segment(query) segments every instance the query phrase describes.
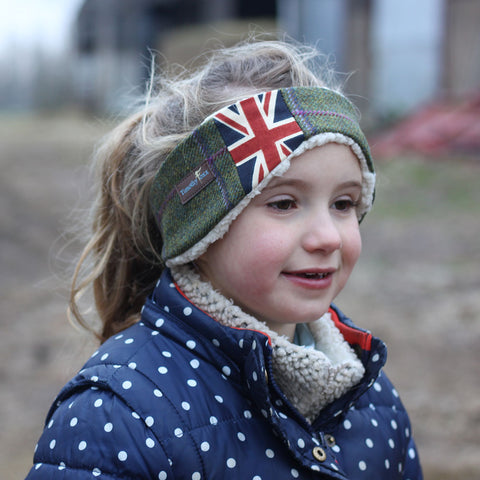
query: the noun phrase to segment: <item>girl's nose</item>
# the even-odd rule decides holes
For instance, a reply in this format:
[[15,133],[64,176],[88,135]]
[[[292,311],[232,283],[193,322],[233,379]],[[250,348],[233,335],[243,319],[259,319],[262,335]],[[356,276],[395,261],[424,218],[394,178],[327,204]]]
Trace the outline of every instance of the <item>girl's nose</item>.
[[307,251],[311,253],[318,251],[328,254],[340,249],[342,245],[342,238],[338,226],[334,220],[330,215],[326,214],[325,215],[317,216],[307,224],[302,240],[303,248]]

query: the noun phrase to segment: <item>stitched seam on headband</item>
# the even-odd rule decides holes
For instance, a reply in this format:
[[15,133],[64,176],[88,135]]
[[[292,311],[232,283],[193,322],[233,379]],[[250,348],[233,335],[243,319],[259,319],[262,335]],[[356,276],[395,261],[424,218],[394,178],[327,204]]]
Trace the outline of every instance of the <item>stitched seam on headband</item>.
[[[227,209],[231,209],[232,205],[228,197],[228,193],[225,184],[218,171],[213,161],[213,157],[208,157],[206,148],[202,139],[199,135],[198,129],[193,132],[193,136],[203,153],[206,158],[207,164],[212,168],[215,178],[217,184],[221,192],[224,205]],[[227,149],[226,145],[224,148]]]
[[[171,190],[165,199],[162,203],[156,216],[156,217],[159,222],[161,218],[168,202],[170,202],[173,197],[177,191],[175,185]],[[213,165],[213,161],[219,156],[226,152],[228,147],[224,146],[219,150],[209,157],[204,160],[210,165],[208,166]],[[216,167],[214,172],[217,173]]]
[[[229,199],[228,194],[225,183],[223,179],[216,168],[213,157],[206,160],[208,164],[212,169],[215,176],[216,182],[221,192],[224,205],[229,211],[233,206]],[[224,148],[227,150],[227,147]]]
[[296,114],[304,118],[303,116],[306,115],[330,116],[333,116],[341,118],[348,120],[353,123],[357,123],[349,117],[345,115],[335,112],[331,111],[313,110],[307,110],[295,109],[292,113]]
[[290,113],[293,115],[298,111],[300,116],[306,130],[308,130],[311,137],[315,133],[315,129],[311,123],[310,123],[309,119],[302,114],[303,110],[301,108],[297,97],[294,92],[293,88],[287,88],[285,91],[291,102],[295,107],[295,110]]

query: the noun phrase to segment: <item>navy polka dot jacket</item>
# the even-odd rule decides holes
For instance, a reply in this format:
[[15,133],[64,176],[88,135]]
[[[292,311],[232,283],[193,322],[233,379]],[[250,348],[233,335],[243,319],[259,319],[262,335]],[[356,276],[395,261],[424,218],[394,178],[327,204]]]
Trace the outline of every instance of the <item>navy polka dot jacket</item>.
[[267,336],[257,331],[234,329],[222,326],[190,303],[176,286],[167,270],[143,309],[141,322],[110,339],[92,356],[78,375],[63,388],[47,417],[46,426],[35,452],[34,464],[27,478],[31,480],[48,479],[84,480],[93,478],[106,479],[248,480],[293,479],[386,479],[420,480],[422,476],[407,414],[393,386],[381,370],[386,358],[386,349],[382,342],[356,327],[337,310],[332,310],[332,315],[347,341],[352,345],[364,364],[367,373],[359,385],[322,410],[313,424],[308,423],[290,403],[277,386],[271,370],[272,350]]

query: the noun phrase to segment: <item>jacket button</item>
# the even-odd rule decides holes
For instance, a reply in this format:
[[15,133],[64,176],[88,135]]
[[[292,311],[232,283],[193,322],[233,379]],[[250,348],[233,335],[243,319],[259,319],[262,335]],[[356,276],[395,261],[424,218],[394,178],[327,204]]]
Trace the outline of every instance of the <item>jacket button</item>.
[[315,459],[320,462],[324,462],[326,460],[327,456],[325,452],[321,447],[317,446],[313,448],[313,452],[312,452]]
[[266,384],[268,384],[269,380],[269,378],[267,370],[265,369],[264,373],[265,379]]
[[324,436],[328,446],[331,447],[335,446],[336,442],[335,437],[332,435],[328,434]]

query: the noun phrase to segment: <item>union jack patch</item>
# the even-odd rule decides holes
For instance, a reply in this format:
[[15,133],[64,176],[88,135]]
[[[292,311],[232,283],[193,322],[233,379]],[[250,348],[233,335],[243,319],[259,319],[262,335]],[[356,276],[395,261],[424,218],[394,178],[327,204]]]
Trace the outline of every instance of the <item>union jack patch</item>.
[[225,108],[216,113],[213,117],[217,127],[236,165],[240,180],[246,193],[248,193],[253,189],[278,165],[294,150],[301,144],[304,139],[303,132],[295,120],[282,97],[281,92],[277,90],[256,95]]

